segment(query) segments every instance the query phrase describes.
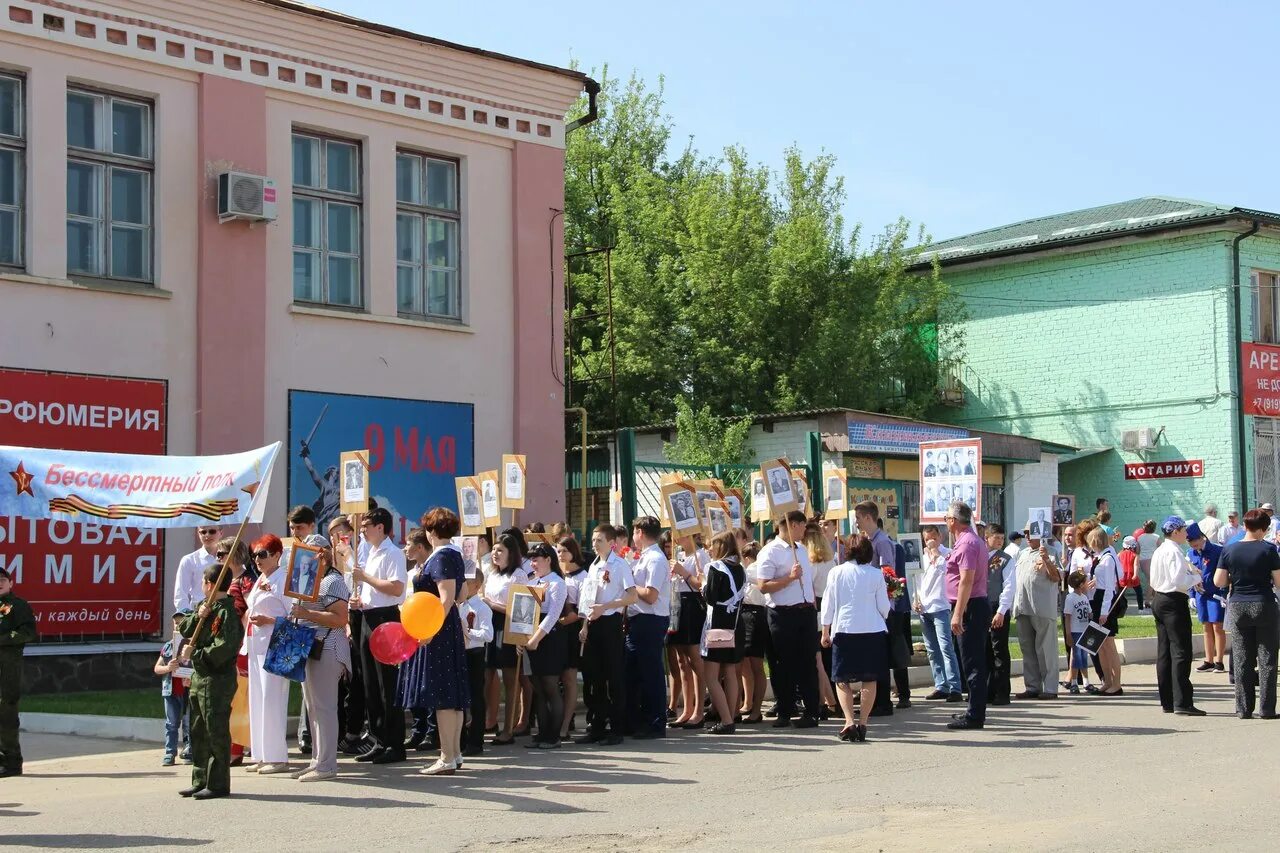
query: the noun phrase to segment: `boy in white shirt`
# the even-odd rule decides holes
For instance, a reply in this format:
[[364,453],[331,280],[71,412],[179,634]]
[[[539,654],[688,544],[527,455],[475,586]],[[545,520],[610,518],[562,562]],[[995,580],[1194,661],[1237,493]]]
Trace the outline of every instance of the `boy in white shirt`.
[[486,657],[486,645],[494,640],[492,610],[485,602],[481,594],[484,583],[483,575],[478,572],[466,581],[463,592],[466,597],[458,606],[464,633],[471,703],[462,737],[462,756],[467,757],[483,754],[484,724],[486,717],[485,690]]
[[1082,591],[1088,580],[1082,571],[1074,571],[1068,577],[1068,584],[1072,591],[1065,598],[1063,612],[1069,621],[1069,629],[1072,638],[1071,659],[1066,682],[1062,684],[1073,694],[1079,693],[1078,679],[1082,679],[1083,685],[1087,688],[1090,682],[1088,676],[1090,668],[1089,652],[1077,645],[1092,618],[1091,599]]

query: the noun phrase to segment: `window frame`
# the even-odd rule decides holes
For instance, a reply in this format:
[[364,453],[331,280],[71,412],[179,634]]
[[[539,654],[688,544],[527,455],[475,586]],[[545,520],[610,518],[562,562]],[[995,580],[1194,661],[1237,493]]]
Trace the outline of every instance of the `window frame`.
[[[299,298],[291,275],[290,283],[292,302],[299,304],[341,310],[362,312],[367,310],[365,287],[365,233],[366,223],[365,206],[364,145],[362,140],[295,126],[290,133],[290,182],[291,190],[290,209],[292,218],[295,200],[304,199],[319,204],[320,210],[318,236],[319,246],[298,246],[291,232],[291,267],[295,252],[302,251],[314,254],[318,259],[318,273],[320,281],[320,300]],[[338,204],[355,208],[357,219],[355,243],[357,253],[334,252],[329,249],[328,213],[330,204]],[[327,146],[330,142],[352,146],[355,150],[355,193],[330,189],[327,185],[328,165]],[[331,254],[335,257],[348,258],[354,257],[356,274],[355,290],[356,300],[353,305],[330,301],[329,268],[328,260]],[[318,186],[304,186],[296,183],[293,143],[299,137],[318,142]]]
[[15,196],[14,210],[17,228],[15,238],[16,258],[13,264],[0,260],[0,270],[11,271],[25,271],[27,261],[26,253],[27,153],[27,80],[25,74],[0,67],[0,77],[14,81],[17,85],[18,100],[16,113],[17,127],[15,136],[0,134],[0,149],[14,152],[16,157]]
[[[94,178],[101,195],[99,199],[100,217],[89,217],[64,210],[64,218],[67,223],[74,221],[92,223],[98,230],[97,260],[101,268],[95,272],[71,269],[68,258],[67,276],[72,279],[130,284],[149,287],[155,287],[157,220],[155,206],[155,181],[156,165],[155,148],[156,106],[153,100],[144,97],[68,82],[65,92],[66,100],[76,94],[100,99],[101,109],[96,130],[100,137],[101,149],[91,149],[72,145],[69,138],[65,139],[67,168],[73,163],[90,166],[101,171]],[[145,222],[141,224],[128,222],[114,223],[112,212],[112,178],[117,169],[145,174]],[[146,125],[144,130],[145,156],[136,156],[116,153],[108,149],[113,117],[113,107],[116,102],[144,108]],[[146,237],[143,277],[115,275],[112,268],[112,230],[116,227],[144,233]]]
[[[1251,313],[1251,341],[1259,343],[1275,344],[1280,343],[1280,272],[1264,269],[1252,269],[1250,275]],[[1268,318],[1270,325],[1269,331],[1262,323],[1264,301],[1269,302]],[[1269,279],[1269,283],[1263,284],[1264,276]]]
[[[466,325],[468,306],[464,284],[463,234],[464,222],[461,158],[399,145],[395,152],[397,170],[396,193],[396,297],[397,315],[404,319]],[[433,266],[429,262],[428,241],[429,222],[433,219],[452,222],[454,226],[456,262],[452,270],[455,280],[456,314],[435,313],[430,310],[429,287],[431,270],[450,271],[448,267]],[[452,210],[428,205],[428,161],[447,163],[453,167],[453,190],[455,206]],[[404,215],[418,218],[417,236],[421,250],[421,258],[415,262],[403,262],[399,256],[399,218]],[[418,185],[420,202],[402,201],[399,196],[398,163],[400,156],[416,158],[415,174]],[[399,291],[399,270],[405,267],[415,268],[415,283],[422,308],[422,312],[406,311],[400,306]]]

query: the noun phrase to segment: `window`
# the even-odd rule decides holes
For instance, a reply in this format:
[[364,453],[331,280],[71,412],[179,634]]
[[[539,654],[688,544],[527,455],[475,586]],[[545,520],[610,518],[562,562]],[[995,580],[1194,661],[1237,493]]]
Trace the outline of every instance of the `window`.
[[23,244],[25,169],[25,143],[23,79],[15,76],[0,73],[0,267],[23,267]]
[[152,279],[153,227],[152,211],[153,179],[152,106],[146,102],[92,91],[71,89],[67,96],[67,264],[68,274],[151,283]]
[[358,143],[296,133],[292,137],[293,165],[293,288],[295,300],[348,307],[361,307],[363,303],[361,276],[362,212],[360,148]]
[[458,197],[458,162],[402,151],[396,157],[397,222],[397,304],[400,314],[462,320],[459,261],[459,239],[460,217]]
[[1280,305],[1277,292],[1277,286],[1280,282],[1280,277],[1273,273],[1261,272],[1253,272],[1252,277],[1252,293],[1253,341],[1265,343],[1277,343],[1278,309]]

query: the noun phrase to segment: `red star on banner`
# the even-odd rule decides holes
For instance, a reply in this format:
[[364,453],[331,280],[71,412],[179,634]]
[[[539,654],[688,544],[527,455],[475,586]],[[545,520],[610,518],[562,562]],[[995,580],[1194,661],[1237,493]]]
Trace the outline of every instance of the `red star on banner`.
[[31,484],[34,478],[30,474],[26,472],[21,460],[16,470],[9,472],[16,484],[16,495],[20,496],[25,493],[34,497],[34,493],[31,487]]

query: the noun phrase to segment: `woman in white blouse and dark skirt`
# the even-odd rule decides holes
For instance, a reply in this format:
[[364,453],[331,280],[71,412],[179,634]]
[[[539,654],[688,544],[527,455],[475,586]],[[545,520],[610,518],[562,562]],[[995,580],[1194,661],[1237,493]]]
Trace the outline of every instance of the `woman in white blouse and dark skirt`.
[[567,587],[561,572],[556,550],[545,543],[537,543],[529,552],[535,576],[532,585],[541,591],[541,621],[525,646],[533,688],[533,706],[538,725],[537,735],[525,748],[551,749],[559,747],[564,708],[558,681],[568,661],[568,641],[571,631],[561,628],[558,624],[568,596]]
[[747,579],[739,560],[735,537],[732,532],[723,532],[713,539],[710,550],[711,563],[707,566],[703,589],[707,606],[703,614],[704,637],[702,655],[709,692],[719,720],[710,730],[711,734],[726,735],[735,733],[735,719],[738,709],[738,667],[743,655],[744,626],[741,620],[741,605],[747,590]]
[[[822,645],[833,648],[833,679],[836,683],[846,724],[837,736],[845,742],[865,741],[868,719],[875,702],[877,680],[888,677],[889,655],[886,622],[891,607],[881,568],[874,565],[874,550],[869,539],[859,534],[850,537],[845,562],[835,567],[829,575],[821,611]],[[853,684],[861,683],[861,722],[856,722]]]

